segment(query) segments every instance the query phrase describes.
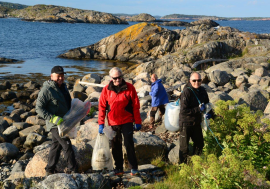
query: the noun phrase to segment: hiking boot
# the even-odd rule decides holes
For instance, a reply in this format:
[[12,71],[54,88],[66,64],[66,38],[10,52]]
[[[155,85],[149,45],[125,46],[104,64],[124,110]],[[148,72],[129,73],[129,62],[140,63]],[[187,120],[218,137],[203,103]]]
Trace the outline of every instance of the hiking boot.
[[140,174],[138,170],[136,169],[131,169],[131,176],[139,176]]
[[120,169],[114,169],[114,170],[110,172],[105,176],[117,176],[122,177],[124,173],[124,171]]

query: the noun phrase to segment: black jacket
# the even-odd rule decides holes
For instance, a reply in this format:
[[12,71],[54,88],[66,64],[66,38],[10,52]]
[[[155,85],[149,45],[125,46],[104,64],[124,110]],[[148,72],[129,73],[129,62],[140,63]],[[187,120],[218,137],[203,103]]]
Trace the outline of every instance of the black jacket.
[[208,95],[206,91],[202,86],[197,89],[193,88],[190,82],[184,88],[182,94],[181,92],[180,101],[180,109],[179,122],[180,130],[182,127],[193,126],[200,126],[202,119],[202,115],[200,111],[199,104],[199,103],[196,97],[197,96],[201,103],[207,104],[209,101]]

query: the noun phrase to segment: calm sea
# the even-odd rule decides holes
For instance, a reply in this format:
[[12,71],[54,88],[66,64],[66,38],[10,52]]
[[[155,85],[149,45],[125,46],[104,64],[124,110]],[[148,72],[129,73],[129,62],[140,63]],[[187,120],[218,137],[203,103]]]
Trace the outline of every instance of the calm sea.
[[[67,23],[55,23],[33,22],[28,22],[13,18],[9,18],[7,19],[0,19],[0,57],[12,58],[13,59],[23,60],[24,62],[20,64],[10,64],[0,65],[0,78],[6,75],[21,74],[26,74],[39,73],[49,75],[52,67],[56,65],[64,66],[67,72],[82,76],[92,72],[96,73],[105,74],[111,67],[118,66],[122,67],[128,63],[118,63],[111,61],[98,61],[94,60],[84,61],[63,59],[57,58],[58,55],[63,53],[70,49],[82,46],[86,46],[97,42],[103,38],[122,30],[137,22],[130,22],[130,25],[123,25],[91,24],[77,23],[73,24]],[[242,31],[246,31],[258,33],[270,33],[270,21],[217,21],[222,26],[228,26],[236,28]],[[172,30],[175,29],[183,29],[183,27],[165,27]]]

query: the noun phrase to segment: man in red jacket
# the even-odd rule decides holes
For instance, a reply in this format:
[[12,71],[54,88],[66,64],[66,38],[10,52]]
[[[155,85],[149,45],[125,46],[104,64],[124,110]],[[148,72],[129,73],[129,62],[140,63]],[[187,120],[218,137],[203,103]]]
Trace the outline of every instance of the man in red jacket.
[[112,79],[109,84],[104,87],[101,94],[99,101],[99,114],[98,118],[99,128],[99,133],[102,134],[103,132],[106,113],[107,112],[108,125],[117,133],[115,137],[112,141],[112,151],[113,157],[115,161],[115,167],[114,174],[119,176],[123,176],[123,163],[122,140],[122,133],[124,137],[124,143],[127,153],[128,162],[131,167],[131,175],[138,175],[138,165],[136,157],[135,152],[133,137],[133,130],[140,130],[141,128],[140,105],[138,97],[135,89],[133,85],[124,81],[122,72],[119,68],[115,67],[111,69],[109,73]]

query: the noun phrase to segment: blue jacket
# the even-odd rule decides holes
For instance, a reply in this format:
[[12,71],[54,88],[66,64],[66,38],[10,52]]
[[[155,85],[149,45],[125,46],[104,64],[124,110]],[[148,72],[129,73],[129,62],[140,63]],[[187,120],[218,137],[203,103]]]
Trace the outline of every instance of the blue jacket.
[[151,90],[150,94],[152,98],[152,107],[156,107],[167,103],[169,102],[168,98],[167,93],[160,79],[158,79],[158,80],[151,84]]

